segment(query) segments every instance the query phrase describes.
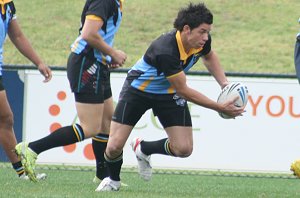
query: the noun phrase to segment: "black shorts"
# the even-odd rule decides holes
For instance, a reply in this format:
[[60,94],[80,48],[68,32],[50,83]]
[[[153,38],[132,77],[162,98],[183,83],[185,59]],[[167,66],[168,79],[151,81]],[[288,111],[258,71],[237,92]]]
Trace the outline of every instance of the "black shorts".
[[71,53],[68,60],[67,67],[67,74],[71,89],[75,96],[75,101],[85,103],[103,103],[104,101],[112,96],[110,80],[110,72],[108,66],[103,64],[99,62],[93,57],[87,56],[89,55]]
[[175,94],[155,94],[147,93],[143,92],[131,87],[127,88],[123,87],[121,94],[112,119],[116,122],[132,126],[135,126],[136,124],[142,116],[148,109],[152,109],[155,116],[157,116],[160,122],[164,128],[175,126],[186,126],[191,127],[192,125],[191,117],[186,100],[179,97]]
[[5,90],[2,79],[2,76],[0,76],[0,91],[1,91]]

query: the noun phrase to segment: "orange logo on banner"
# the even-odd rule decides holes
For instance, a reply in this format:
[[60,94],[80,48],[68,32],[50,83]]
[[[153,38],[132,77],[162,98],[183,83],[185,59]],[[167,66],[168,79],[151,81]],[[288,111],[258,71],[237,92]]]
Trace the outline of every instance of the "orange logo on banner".
[[[86,159],[90,160],[94,160],[95,158],[93,153],[92,144],[90,143],[84,146],[83,154]],[[55,104],[49,106],[49,112],[51,116],[58,116],[60,113],[60,109],[59,105]],[[57,122],[54,122],[50,124],[50,134],[63,126],[61,124]],[[75,152],[76,148],[76,144],[73,144],[65,146],[63,148],[65,152],[70,153]],[[57,96],[58,100],[63,101],[67,98],[67,95],[65,91],[59,91],[57,94]]]

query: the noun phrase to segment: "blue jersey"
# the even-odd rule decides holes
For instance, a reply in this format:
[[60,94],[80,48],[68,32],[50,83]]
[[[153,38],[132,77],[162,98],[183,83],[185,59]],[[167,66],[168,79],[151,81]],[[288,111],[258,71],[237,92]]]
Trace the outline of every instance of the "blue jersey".
[[14,4],[12,0],[5,0],[0,2],[1,9],[0,30],[0,76],[2,76],[3,55],[3,46],[8,30],[9,25],[11,21],[12,20],[16,18],[16,14],[15,16],[16,10]]
[[211,39],[210,34],[208,40],[203,48],[195,49],[191,49],[188,55],[184,50],[179,31],[174,30],[168,33],[162,35],[151,44],[142,58],[132,67],[128,73],[127,78],[127,84],[141,91],[149,93],[160,94],[172,94],[177,91],[172,87],[167,78],[171,77],[180,73],[181,72],[188,72],[199,59],[202,56],[208,54],[211,50]]
[[97,32],[109,46],[113,46],[114,37],[119,28],[122,18],[122,14],[121,10],[122,6],[122,2],[119,0],[87,0],[82,13],[81,18],[81,26],[79,30],[79,35],[75,41],[71,46],[71,51],[77,54],[84,53],[93,53],[93,56],[100,62],[105,65],[111,62],[111,57],[103,54],[99,51],[97,49],[93,49],[86,41],[82,39],[81,35],[81,31],[85,21],[86,16],[94,16],[100,18],[103,22],[103,27]]

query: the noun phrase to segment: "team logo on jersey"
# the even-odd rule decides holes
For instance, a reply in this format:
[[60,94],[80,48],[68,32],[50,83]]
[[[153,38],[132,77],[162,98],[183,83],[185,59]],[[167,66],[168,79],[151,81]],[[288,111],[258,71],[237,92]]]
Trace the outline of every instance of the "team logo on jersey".
[[87,84],[92,82],[93,88],[96,88],[96,76],[97,70],[98,68],[96,64],[92,64],[94,65],[91,65],[88,69],[83,72],[81,79],[81,87],[83,87]]

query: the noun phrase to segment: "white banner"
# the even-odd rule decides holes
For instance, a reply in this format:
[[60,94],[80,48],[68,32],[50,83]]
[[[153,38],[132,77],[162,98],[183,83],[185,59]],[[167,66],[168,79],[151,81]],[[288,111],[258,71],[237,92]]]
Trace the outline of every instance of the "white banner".
[[[292,161],[300,157],[300,87],[297,80],[252,78],[240,78],[230,77],[230,81],[239,81],[247,85],[250,95],[244,116],[231,120],[222,119],[216,112],[190,103],[190,110],[193,122],[194,142],[194,149],[192,155],[187,158],[177,158],[160,155],[152,155],[152,161],[154,168],[201,169],[247,171],[288,172]],[[55,71],[51,82],[44,84],[40,75],[37,71],[27,70],[25,74],[24,120],[23,124],[24,134],[23,138],[28,142],[39,139],[48,135],[57,127],[70,125],[77,120],[73,96],[69,88],[66,72]],[[38,163],[95,165],[91,144],[91,138],[80,143],[64,147],[55,148],[40,154],[38,158]],[[152,111],[148,111],[141,119],[132,133],[124,149],[124,166],[136,166],[137,162],[129,145],[131,138],[138,136],[148,140],[156,140],[167,137],[165,133],[157,119],[153,117]],[[216,100],[221,90],[212,77],[194,76],[188,76],[189,85],[211,98]],[[114,100],[116,101],[126,75],[125,73],[112,73],[111,78]]]

